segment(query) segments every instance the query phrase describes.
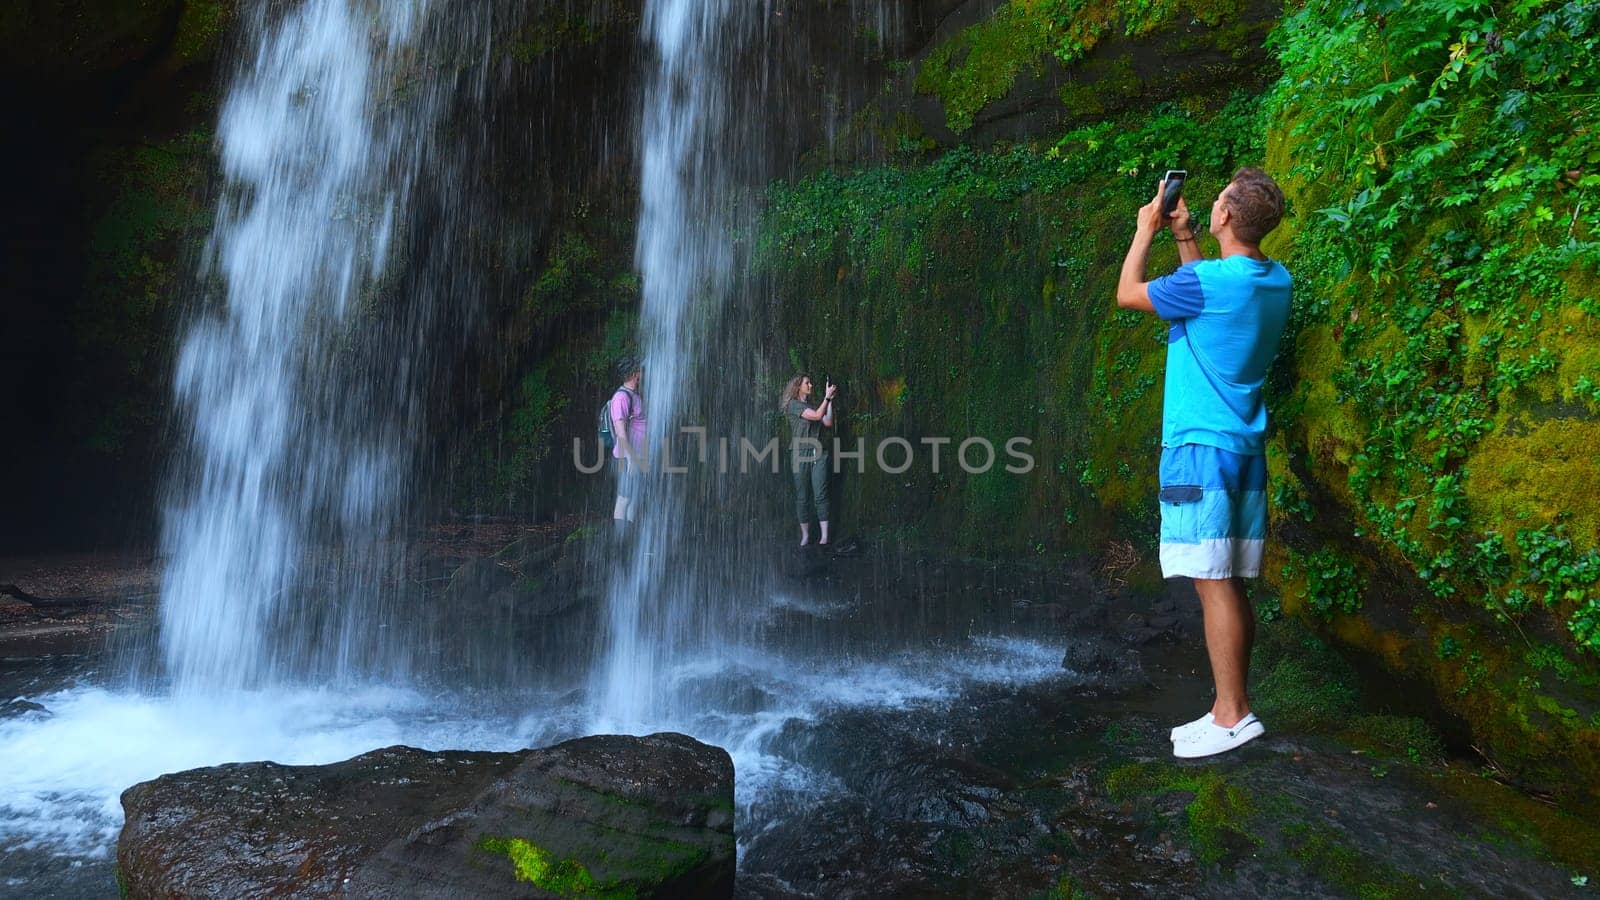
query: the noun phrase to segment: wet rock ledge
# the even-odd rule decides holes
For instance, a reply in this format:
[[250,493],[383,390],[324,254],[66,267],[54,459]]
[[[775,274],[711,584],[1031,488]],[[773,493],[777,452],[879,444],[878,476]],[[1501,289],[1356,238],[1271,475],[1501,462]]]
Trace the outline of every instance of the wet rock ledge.
[[514,753],[432,752],[397,745],[329,766],[285,766],[267,762],[224,765],[171,774],[136,785],[121,795],[126,818],[118,845],[119,880],[127,897],[322,896],[389,898],[604,896],[613,897],[732,896],[735,873],[732,762],[726,752],[675,733],[644,737],[596,736]]

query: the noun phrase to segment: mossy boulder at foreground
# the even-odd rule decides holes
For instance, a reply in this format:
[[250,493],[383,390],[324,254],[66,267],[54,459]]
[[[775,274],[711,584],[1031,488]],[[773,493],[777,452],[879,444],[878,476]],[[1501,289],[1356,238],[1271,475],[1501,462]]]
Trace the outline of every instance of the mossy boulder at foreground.
[[119,880],[130,897],[297,896],[395,897],[574,897],[731,896],[735,869],[732,763],[726,752],[673,733],[645,737],[595,736],[516,753],[434,752],[395,746],[327,766],[283,766],[268,762],[225,765],[168,775],[132,787],[122,797],[126,820],[118,845]]

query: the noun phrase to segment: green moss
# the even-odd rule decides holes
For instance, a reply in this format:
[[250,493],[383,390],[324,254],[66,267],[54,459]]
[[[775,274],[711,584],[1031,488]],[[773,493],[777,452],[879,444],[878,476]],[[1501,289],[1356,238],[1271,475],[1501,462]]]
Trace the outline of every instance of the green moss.
[[[939,97],[945,108],[948,127],[958,134],[967,131],[984,108],[1008,95],[1022,72],[1042,73],[1047,60],[1069,65],[1082,59],[1119,26],[1129,37],[1143,37],[1176,22],[1200,21],[1213,28],[1238,13],[1243,4],[1235,0],[1193,0],[1184,4],[1166,0],[1008,0],[986,20],[965,29],[929,52],[917,75],[918,90]],[[1110,61],[1100,73],[1084,73],[1083,81],[1102,97],[1108,94],[1125,98],[1136,94],[1141,84],[1133,71],[1131,56]],[[1102,109],[1100,101],[1070,88],[1061,96],[1070,111],[1085,112]],[[1226,31],[1222,37],[1233,46],[1242,40],[1236,30]]]
[[1261,673],[1251,688],[1252,705],[1274,728],[1289,732],[1336,732],[1345,726],[1358,707],[1357,676],[1352,667],[1325,643],[1292,622],[1277,622],[1260,628],[1254,669]]
[[1340,735],[1343,740],[1358,748],[1374,754],[1405,759],[1418,764],[1435,764],[1444,759],[1445,753],[1443,744],[1438,734],[1427,722],[1415,717],[1379,714],[1358,716],[1350,720]]
[[1453,769],[1436,782],[1450,796],[1466,803],[1478,815],[1489,821],[1524,847],[1542,856],[1546,856],[1579,872],[1592,872],[1600,842],[1600,829],[1594,822],[1570,814],[1482,774]]
[[1063,874],[1045,895],[1048,900],[1090,900],[1089,895],[1078,887],[1070,875]]
[[609,900],[630,900],[637,895],[632,886],[596,882],[586,867],[578,860],[566,858],[557,859],[545,849],[521,838],[500,838],[484,836],[477,843],[474,848],[485,853],[507,857],[511,862],[516,879],[562,897],[591,897]]
[[604,3],[585,3],[577,6],[544,4],[535,13],[533,19],[520,30],[510,45],[510,56],[523,64],[533,63],[553,53],[592,47],[611,33],[629,31],[637,27],[638,19],[636,12]]
[[1076,116],[1093,116],[1105,112],[1105,107],[1097,86],[1091,83],[1069,82],[1058,91],[1058,97],[1069,112]]
[[180,15],[172,50],[173,56],[180,66],[211,59],[216,52],[223,36],[231,22],[235,11],[233,0],[185,0]]
[[1483,438],[1474,449],[1467,464],[1467,491],[1472,500],[1474,514],[1486,521],[1503,523],[1512,531],[1521,523],[1561,522],[1574,540],[1587,547],[1600,546],[1600,503],[1574,503],[1574,487],[1586,484],[1600,484],[1600,455],[1593,451],[1600,446],[1600,420],[1587,421],[1564,418],[1529,419]]
[[1347,838],[1330,827],[1317,824],[1296,823],[1285,826],[1283,833],[1290,855],[1315,875],[1330,885],[1362,900],[1398,900],[1402,898],[1455,896],[1453,892],[1436,885],[1427,884],[1391,866],[1368,858],[1351,847]]
[[1259,681],[1254,690],[1254,702],[1265,719],[1290,732],[1327,730],[1337,725],[1354,707],[1356,694],[1347,682],[1329,676],[1311,664],[1297,660],[1283,660],[1275,666]]
[[1039,3],[1014,0],[998,9],[990,19],[966,29],[950,41],[935,47],[918,71],[917,84],[919,90],[938,96],[945,105],[948,125],[957,134],[971,128],[976,115],[986,106],[1008,94],[1018,74],[1025,70],[1040,72],[1051,40],[1051,25],[1038,11]]
[[1105,778],[1106,789],[1113,799],[1121,800],[1148,795],[1181,792],[1194,795],[1185,808],[1187,832],[1193,852],[1201,864],[1214,865],[1222,862],[1233,850],[1261,844],[1260,840],[1244,829],[1256,812],[1254,804],[1246,793],[1213,771],[1178,767],[1163,763],[1133,763],[1113,769]]

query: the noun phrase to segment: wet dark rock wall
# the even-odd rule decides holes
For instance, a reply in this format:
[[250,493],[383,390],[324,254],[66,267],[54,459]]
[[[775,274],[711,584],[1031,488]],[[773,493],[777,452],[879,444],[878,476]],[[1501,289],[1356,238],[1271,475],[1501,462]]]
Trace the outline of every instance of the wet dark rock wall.
[[231,14],[229,4],[209,2],[30,2],[10,3],[0,17],[0,97],[6,110],[8,138],[3,149],[7,188],[0,197],[0,241],[6,252],[5,350],[0,353],[0,379],[6,383],[7,463],[0,487],[13,511],[0,526],[0,540],[20,549],[28,544],[120,539],[148,527],[150,490],[178,295],[183,291],[182,260],[205,227],[204,188],[210,177],[209,131],[214,102],[211,72]]

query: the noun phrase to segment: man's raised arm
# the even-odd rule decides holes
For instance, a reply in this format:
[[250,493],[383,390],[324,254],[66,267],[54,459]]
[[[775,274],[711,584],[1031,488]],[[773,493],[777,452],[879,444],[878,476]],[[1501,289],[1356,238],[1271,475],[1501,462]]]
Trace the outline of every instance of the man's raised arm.
[[1117,307],[1155,313],[1148,291],[1148,255],[1156,233],[1170,224],[1177,239],[1180,258],[1184,264],[1202,259],[1192,227],[1192,221],[1185,202],[1181,197],[1169,223],[1161,210],[1161,200],[1166,186],[1163,179],[1154,198],[1138,211],[1135,233],[1121,269],[1116,297]]

